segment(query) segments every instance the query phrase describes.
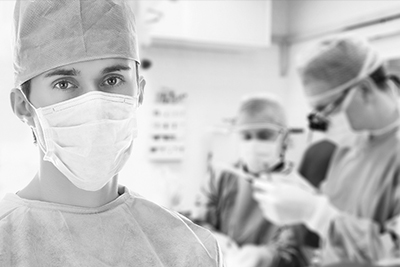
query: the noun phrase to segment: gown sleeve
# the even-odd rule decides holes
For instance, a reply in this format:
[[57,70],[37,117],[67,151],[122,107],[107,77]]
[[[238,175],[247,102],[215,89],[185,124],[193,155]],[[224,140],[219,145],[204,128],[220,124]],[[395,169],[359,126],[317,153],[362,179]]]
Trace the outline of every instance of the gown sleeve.
[[325,237],[322,245],[330,248],[325,252],[336,256],[340,260],[346,259],[350,261],[361,262],[376,262],[383,259],[397,257],[399,256],[399,246],[400,228],[393,226],[393,222],[400,221],[400,198],[399,171],[397,171],[391,185],[388,185],[385,190],[381,192],[381,195],[370,197],[375,199],[379,202],[374,219],[355,217],[357,216],[344,213],[334,219],[331,223],[326,237]]

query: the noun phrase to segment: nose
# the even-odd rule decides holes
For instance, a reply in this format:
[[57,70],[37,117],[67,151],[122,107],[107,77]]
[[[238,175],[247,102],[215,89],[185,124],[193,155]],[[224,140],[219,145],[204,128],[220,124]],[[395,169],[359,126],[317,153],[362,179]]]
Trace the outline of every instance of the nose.
[[101,91],[100,86],[99,86],[93,81],[90,81],[86,82],[83,86],[83,91],[82,89],[83,93],[82,91],[83,95],[85,93],[97,91]]
[[78,96],[80,96],[88,93],[91,92],[101,91],[101,90],[100,86],[97,85],[95,81],[85,81],[82,85],[81,83],[81,88],[80,88]]

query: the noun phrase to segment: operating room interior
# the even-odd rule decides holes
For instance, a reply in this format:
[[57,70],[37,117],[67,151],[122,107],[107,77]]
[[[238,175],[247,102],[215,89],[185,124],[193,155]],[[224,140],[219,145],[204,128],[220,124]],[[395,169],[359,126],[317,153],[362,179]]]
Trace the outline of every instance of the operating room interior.
[[[194,197],[201,184],[210,160],[230,164],[237,159],[237,149],[230,138],[230,129],[241,98],[254,93],[271,93],[280,98],[287,113],[289,127],[297,130],[291,136],[285,159],[298,165],[305,150],[311,143],[323,138],[323,134],[311,133],[308,129],[307,114],[311,111],[304,95],[296,67],[300,52],[330,34],[341,33],[357,34],[367,38],[391,64],[393,72],[400,70],[400,64],[396,64],[400,56],[400,1],[344,1],[338,0],[312,1],[308,0],[288,1],[282,0],[208,1],[160,0],[156,1],[128,1],[136,16],[140,41],[140,57],[142,62],[140,72],[147,82],[142,106],[138,110],[138,123],[139,135],[134,141],[131,157],[119,175],[119,181],[134,191],[167,208],[185,212],[192,208]],[[2,85],[0,92],[0,113],[2,126],[0,132],[0,198],[9,192],[14,192],[26,185],[35,174],[38,162],[30,160],[38,154],[30,129],[14,116],[10,104],[9,95],[13,85],[12,20],[14,1],[0,1],[0,69]]]

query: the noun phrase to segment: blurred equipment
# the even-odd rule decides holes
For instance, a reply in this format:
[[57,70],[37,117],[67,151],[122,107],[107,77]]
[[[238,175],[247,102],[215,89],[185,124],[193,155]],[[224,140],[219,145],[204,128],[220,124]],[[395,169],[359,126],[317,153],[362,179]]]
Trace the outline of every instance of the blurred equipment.
[[177,162],[182,160],[185,153],[186,121],[186,109],[185,100],[188,94],[184,93],[177,93],[175,90],[165,87],[156,94],[155,104],[153,105],[150,134],[150,142],[148,150],[149,158],[153,161],[175,161]]
[[142,58],[140,67],[145,70],[149,69],[152,65],[152,61],[148,59],[143,59]]

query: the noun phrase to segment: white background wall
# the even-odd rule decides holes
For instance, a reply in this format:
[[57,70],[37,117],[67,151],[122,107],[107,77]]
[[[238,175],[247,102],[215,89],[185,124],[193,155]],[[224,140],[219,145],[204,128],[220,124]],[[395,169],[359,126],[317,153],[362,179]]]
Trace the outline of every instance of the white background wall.
[[[153,25],[152,33],[151,35],[157,38],[166,38],[176,40],[194,42],[204,42],[219,43],[227,45],[239,45],[262,46],[270,43],[271,21],[271,1],[248,0],[244,1],[157,1],[141,2],[142,7],[146,2],[147,6],[158,10],[163,13],[159,23]],[[162,3],[157,5],[154,3]]]

